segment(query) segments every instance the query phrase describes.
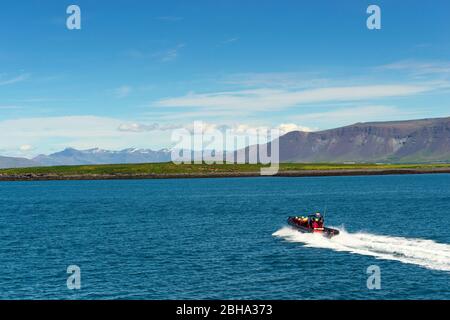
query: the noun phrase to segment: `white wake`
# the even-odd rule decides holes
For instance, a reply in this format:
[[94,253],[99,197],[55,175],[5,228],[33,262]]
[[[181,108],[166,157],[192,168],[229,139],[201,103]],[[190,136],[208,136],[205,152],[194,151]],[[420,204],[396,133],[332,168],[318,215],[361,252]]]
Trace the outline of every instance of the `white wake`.
[[450,245],[435,242],[431,240],[397,237],[379,235],[364,233],[349,233],[339,228],[340,234],[330,239],[325,238],[322,235],[302,233],[290,227],[283,227],[272,235],[287,240],[285,241],[303,243],[306,247],[323,248],[332,250],[376,257],[377,259],[394,260],[404,263],[413,264],[435,270],[450,271]]

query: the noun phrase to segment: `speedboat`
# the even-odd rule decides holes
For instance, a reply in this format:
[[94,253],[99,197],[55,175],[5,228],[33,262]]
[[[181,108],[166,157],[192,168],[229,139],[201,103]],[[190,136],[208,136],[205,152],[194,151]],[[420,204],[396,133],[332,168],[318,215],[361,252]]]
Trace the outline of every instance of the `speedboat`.
[[334,229],[323,226],[323,217],[319,213],[315,213],[317,214],[307,216],[295,217],[288,217],[287,223],[300,232],[305,233],[313,233],[322,234],[324,237],[331,238],[339,234],[339,230]]

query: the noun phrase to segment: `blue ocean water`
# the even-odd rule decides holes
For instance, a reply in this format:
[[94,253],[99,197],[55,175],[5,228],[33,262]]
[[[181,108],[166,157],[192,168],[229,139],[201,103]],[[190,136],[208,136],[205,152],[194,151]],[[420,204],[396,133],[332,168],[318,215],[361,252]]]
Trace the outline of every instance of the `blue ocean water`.
[[[358,177],[185,179],[174,180],[0,182],[0,299],[360,299],[450,299],[450,175],[435,175],[364,176]],[[324,211],[326,206],[326,223],[343,229],[342,235],[331,240],[298,233],[286,228],[287,215],[303,214],[317,210]],[[81,290],[69,290],[66,285],[68,265],[78,265],[81,269]],[[381,290],[367,289],[367,268],[372,265],[379,265],[381,273]]]

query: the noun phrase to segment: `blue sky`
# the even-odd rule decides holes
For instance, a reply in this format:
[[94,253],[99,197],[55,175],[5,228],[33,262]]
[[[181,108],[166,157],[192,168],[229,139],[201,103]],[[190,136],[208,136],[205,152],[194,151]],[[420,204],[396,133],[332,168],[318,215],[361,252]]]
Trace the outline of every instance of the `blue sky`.
[[[130,147],[157,149],[170,146],[170,132],[173,128],[190,125],[194,121],[203,121],[213,126],[248,127],[262,126],[279,127],[284,129],[321,130],[358,122],[449,116],[450,80],[450,3],[446,1],[360,1],[148,1],[45,1],[30,0],[4,2],[0,11],[0,69],[0,128],[4,138],[0,142],[0,154],[31,157],[37,154],[55,152],[66,147],[119,149]],[[366,26],[366,9],[371,4],[379,5],[382,13],[382,30],[368,30]],[[71,3],[81,7],[82,30],[67,30],[66,25],[66,9]]]

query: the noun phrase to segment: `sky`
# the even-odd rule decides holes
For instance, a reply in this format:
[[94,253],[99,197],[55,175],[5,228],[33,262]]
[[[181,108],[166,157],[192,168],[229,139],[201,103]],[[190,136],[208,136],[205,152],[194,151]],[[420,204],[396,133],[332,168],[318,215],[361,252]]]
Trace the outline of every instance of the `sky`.
[[[450,116],[450,3],[446,0],[420,1],[369,1],[359,0],[337,1],[326,0],[296,1],[235,0],[219,1],[165,1],[19,0],[2,2],[0,13],[0,155],[29,157],[59,151],[67,147],[82,149],[97,148],[116,150],[132,147],[158,149],[172,146],[171,131],[175,128],[191,126],[194,121],[201,121],[211,126],[226,126],[233,129],[265,127],[293,130],[318,131],[361,122],[427,118]],[[70,30],[66,27],[67,7],[73,3],[81,8],[81,30]],[[366,25],[368,5],[377,4],[381,10],[381,30],[369,30]]]

